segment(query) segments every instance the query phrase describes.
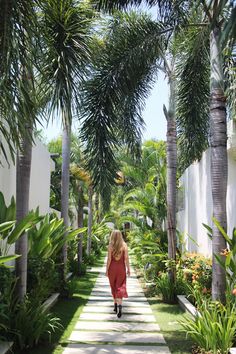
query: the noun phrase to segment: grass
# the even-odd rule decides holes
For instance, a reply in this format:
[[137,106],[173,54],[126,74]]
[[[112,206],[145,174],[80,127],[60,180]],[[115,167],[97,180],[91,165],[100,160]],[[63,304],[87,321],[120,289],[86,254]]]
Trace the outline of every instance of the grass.
[[163,335],[172,354],[188,354],[192,352],[191,349],[194,343],[189,339],[186,338],[186,335],[181,326],[179,322],[184,318],[184,313],[178,305],[171,305],[162,303],[159,299],[148,299],[151,306],[161,330],[161,332]]
[[[137,269],[137,273],[140,283],[144,287],[144,291],[152,308],[158,324],[159,324],[161,332],[163,335],[172,354],[187,354],[192,353],[192,348],[194,344],[192,340],[186,337],[186,333],[184,332],[180,323],[184,318],[185,314],[178,304],[166,304],[161,301],[155,294],[156,290],[154,285],[146,289],[145,283],[142,272]],[[135,262],[135,258],[133,258],[133,262]]]
[[[60,318],[63,329],[56,331],[52,336],[51,343],[44,343],[40,345],[35,348],[28,351],[29,352],[24,351],[24,354],[61,354],[68,343],[68,339],[76,324],[93,288],[98,275],[97,271],[90,273],[86,273],[85,275],[78,278],[73,278],[77,280],[78,290],[71,299],[60,299],[53,308],[52,311],[55,316]],[[104,261],[104,255],[99,259],[94,266],[102,266]]]

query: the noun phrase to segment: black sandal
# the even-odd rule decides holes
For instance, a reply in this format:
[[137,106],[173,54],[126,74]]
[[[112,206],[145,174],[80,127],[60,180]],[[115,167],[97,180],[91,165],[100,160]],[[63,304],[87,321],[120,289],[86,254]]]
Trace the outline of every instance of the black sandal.
[[117,313],[117,308],[118,306],[116,302],[114,305],[114,312]]

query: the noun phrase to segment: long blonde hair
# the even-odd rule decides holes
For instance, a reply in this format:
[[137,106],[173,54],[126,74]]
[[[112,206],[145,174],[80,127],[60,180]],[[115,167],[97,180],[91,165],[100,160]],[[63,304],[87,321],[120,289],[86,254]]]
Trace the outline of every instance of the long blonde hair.
[[122,235],[122,233],[118,230],[113,230],[110,237],[110,245],[112,249],[112,253],[115,258],[119,257],[122,249],[124,245],[124,241]]

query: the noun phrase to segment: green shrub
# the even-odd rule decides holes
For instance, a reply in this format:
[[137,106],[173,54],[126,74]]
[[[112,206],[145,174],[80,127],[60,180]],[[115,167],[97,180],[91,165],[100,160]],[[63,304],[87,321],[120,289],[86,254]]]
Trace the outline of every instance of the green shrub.
[[42,302],[48,298],[53,292],[58,291],[59,286],[60,282],[58,266],[56,266],[54,260],[49,258],[50,259],[42,259],[39,257],[35,258],[28,258],[28,292],[31,298],[36,298]]
[[169,278],[168,273],[162,273],[158,276],[156,284],[156,290],[158,295],[161,295],[162,299],[163,302],[171,304],[177,302],[177,295],[180,295],[188,293],[188,286],[181,274],[177,274],[176,281],[174,284]]
[[85,264],[90,266],[94,265],[98,257],[93,253],[92,253],[89,255],[85,254],[83,257],[84,262]]
[[187,318],[183,321],[181,323],[183,327],[187,333],[196,343],[200,348],[205,350],[210,351],[214,354],[226,354],[232,346],[235,338],[236,332],[236,308],[229,305],[225,306],[218,302],[213,302],[206,300],[202,300],[200,296],[199,297],[201,302],[198,306],[199,315],[195,318]]
[[209,292],[211,288],[212,276],[212,263],[211,259],[205,257],[199,254],[193,253],[186,253],[180,263],[179,268],[183,270],[183,275],[190,285],[196,286]]
[[71,298],[72,298],[74,294],[78,291],[78,281],[76,279],[72,279],[68,281],[66,285],[66,288],[68,293],[68,297]]
[[22,350],[23,349],[31,348],[38,344],[40,341],[47,340],[51,341],[51,334],[57,329],[61,327],[60,320],[44,309],[44,307],[37,302],[30,300],[27,297],[22,303],[18,303],[14,309],[14,313],[11,314],[11,332],[14,336],[13,338],[16,345],[18,347]]

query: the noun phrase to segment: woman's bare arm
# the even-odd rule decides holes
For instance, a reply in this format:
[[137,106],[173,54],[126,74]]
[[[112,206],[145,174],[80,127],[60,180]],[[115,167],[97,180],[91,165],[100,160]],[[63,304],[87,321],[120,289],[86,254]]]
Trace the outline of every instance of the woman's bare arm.
[[128,248],[126,244],[125,247],[125,263],[127,271],[127,275],[130,276],[130,266],[129,261]]
[[112,254],[111,248],[112,247],[108,246],[108,254],[107,259],[106,272],[106,276],[108,276],[108,273],[111,261],[111,252]]

